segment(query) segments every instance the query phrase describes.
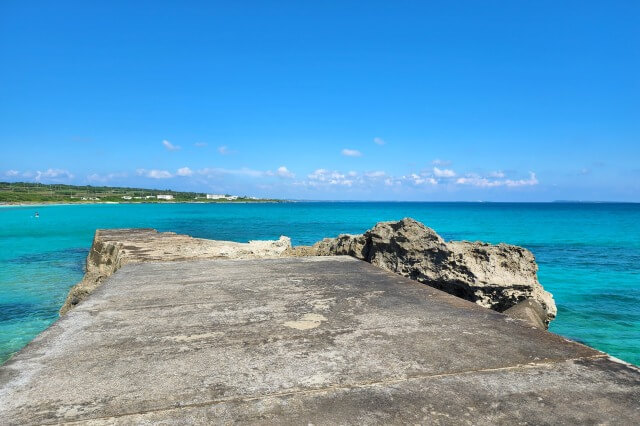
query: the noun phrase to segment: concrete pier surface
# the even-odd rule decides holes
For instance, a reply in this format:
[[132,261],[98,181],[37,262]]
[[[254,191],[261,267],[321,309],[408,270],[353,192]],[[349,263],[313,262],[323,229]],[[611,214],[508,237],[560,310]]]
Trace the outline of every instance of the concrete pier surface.
[[434,289],[348,257],[293,258],[183,261],[124,265],[89,296],[0,368],[0,424],[47,424],[73,422],[96,424],[192,423],[384,424],[640,424],[640,371],[635,367],[612,360],[605,354]]

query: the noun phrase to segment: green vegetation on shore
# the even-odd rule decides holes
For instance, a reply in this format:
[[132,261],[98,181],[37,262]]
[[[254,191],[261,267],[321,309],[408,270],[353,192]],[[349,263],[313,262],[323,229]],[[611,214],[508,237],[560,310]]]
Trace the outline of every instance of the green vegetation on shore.
[[[88,185],[84,186],[15,182],[0,182],[0,203],[10,204],[27,203],[85,203],[108,202],[145,203],[190,202],[275,202],[283,200],[267,199],[262,199],[244,196],[233,197],[226,194],[229,198],[215,199],[207,199],[207,193],[190,192],[122,187],[94,186]],[[157,199],[158,195],[172,196],[172,199]]]

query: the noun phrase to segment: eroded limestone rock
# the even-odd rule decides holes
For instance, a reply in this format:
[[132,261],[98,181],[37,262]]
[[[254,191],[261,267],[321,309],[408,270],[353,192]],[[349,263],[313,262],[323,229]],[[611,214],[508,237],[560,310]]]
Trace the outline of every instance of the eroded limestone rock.
[[502,312],[527,299],[531,299],[540,305],[545,313],[543,321],[546,327],[556,314],[556,307],[551,294],[543,289],[537,279],[537,266],[534,256],[530,251],[520,247],[504,244],[493,245],[479,242],[446,242],[432,229],[410,218],[406,218],[396,222],[381,222],[361,235],[341,235],[336,238],[322,240],[310,248],[296,248],[292,250],[308,251],[320,255],[349,255],[410,278],[497,311]]

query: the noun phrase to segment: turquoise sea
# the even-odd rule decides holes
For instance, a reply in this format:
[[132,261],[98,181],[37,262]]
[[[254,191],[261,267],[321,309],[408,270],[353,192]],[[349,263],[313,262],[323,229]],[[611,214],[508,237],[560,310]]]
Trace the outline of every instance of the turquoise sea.
[[[544,287],[553,293],[559,312],[550,329],[554,332],[597,348],[624,360],[640,365],[640,204],[516,203],[390,203],[305,202],[274,204],[143,204],[6,207],[0,208],[0,362],[4,361],[54,321],[70,287],[82,278],[84,262],[96,228],[121,227],[152,227],[162,231],[173,231],[199,237],[243,242],[252,239],[274,239],[282,235],[290,236],[294,244],[310,244],[322,238],[344,233],[361,233],[379,221],[412,217],[432,227],[446,239],[503,242],[524,246],[534,253],[540,266],[539,278]],[[33,217],[38,210],[40,218]]]

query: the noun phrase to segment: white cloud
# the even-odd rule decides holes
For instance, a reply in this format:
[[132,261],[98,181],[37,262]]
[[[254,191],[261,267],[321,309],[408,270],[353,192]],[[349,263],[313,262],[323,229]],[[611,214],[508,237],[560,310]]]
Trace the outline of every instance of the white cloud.
[[149,170],[143,169],[137,169],[136,173],[140,176],[142,176],[155,179],[165,179],[173,177],[173,175],[169,172],[165,170],[159,170],[153,169]]
[[505,185],[510,187],[527,186],[531,186],[536,185],[540,182],[537,179],[536,174],[533,172],[529,172],[529,178],[527,179],[513,180],[508,179],[505,181]]
[[165,148],[170,151],[174,151],[182,149],[181,148],[180,146],[174,145],[170,142],[167,140],[163,140],[162,143]]
[[456,180],[456,183],[462,185],[468,185],[481,187],[485,187],[498,186],[497,184],[493,184],[489,179],[476,176],[469,175],[465,177],[461,177]]
[[286,168],[288,167],[282,166],[277,169],[276,173],[279,177],[286,178],[292,178],[296,176]]
[[362,156],[362,153],[360,151],[352,149],[348,149],[346,148],[341,150],[342,155],[352,157],[358,157]]
[[[328,170],[324,169],[320,168],[322,169],[316,169],[315,171],[308,175],[308,178],[312,180],[318,180],[322,181],[326,180],[328,176],[332,174],[336,174],[339,172],[331,172]],[[338,176],[344,177],[344,175],[340,175]]]
[[171,178],[172,176],[173,175],[169,172],[164,170],[150,170],[147,176],[151,178],[158,179],[162,179]]
[[44,179],[45,180],[54,180],[56,181],[72,179],[75,176],[67,170],[57,169],[51,169],[51,168],[44,171],[36,171],[34,179],[35,181],[39,182]]
[[437,166],[449,166],[451,165],[451,161],[447,160],[438,159],[435,159],[432,161],[432,165]]
[[491,179],[474,175],[469,175],[466,177],[457,178],[456,182],[457,184],[488,188],[505,186],[508,187],[512,187],[533,186],[538,184],[539,182],[534,172],[529,172],[529,178],[516,180],[508,179]]
[[9,177],[13,177],[19,175],[19,171],[15,170],[9,170],[5,172],[5,175]]
[[385,145],[386,141],[379,137],[375,137],[373,140],[374,143],[378,145]]
[[343,172],[335,170],[318,169],[308,175],[306,181],[296,182],[296,184],[315,187],[334,187],[339,186],[369,188],[378,188],[384,182],[384,178],[391,179],[395,185],[395,179],[383,171],[375,171],[359,173],[355,171]]
[[176,175],[181,176],[190,176],[194,173],[193,172],[189,167],[182,167],[177,170]]
[[217,150],[222,155],[226,155],[231,153],[231,152],[227,146],[223,145],[224,146],[219,146]]
[[460,176],[453,170],[440,167],[433,167],[432,169],[399,176],[380,171],[358,172],[353,171],[345,172],[335,170],[320,168],[307,175],[306,179],[299,181],[294,181],[293,184],[320,189],[341,188],[351,188],[357,190],[375,191],[385,187],[394,191],[398,188],[403,187],[412,188],[417,191],[450,190],[455,185],[462,185],[488,189],[493,187],[516,188],[538,185],[538,180],[534,172],[530,172],[528,178],[516,179],[509,179],[504,176],[500,178],[494,178],[488,175],[468,174]]
[[437,177],[449,178],[457,176],[456,175],[456,174],[453,170],[449,169],[441,169],[437,167],[433,167],[433,174]]
[[206,147],[208,144],[205,142],[197,142],[193,144],[195,145],[193,146],[200,147]]
[[423,173],[421,174],[411,173],[410,175],[402,177],[402,180],[412,183],[415,185],[421,185],[426,184],[433,185],[437,185],[438,181],[434,178]]
[[318,169],[308,175],[309,180],[308,184],[312,186],[317,186],[321,184],[332,185],[338,185],[349,186],[353,185],[354,181],[352,177],[347,178],[346,174],[336,171],[331,171],[324,169]]
[[[186,166],[178,169],[174,173],[159,169],[138,169],[138,175],[154,179],[167,179],[177,177],[188,177],[201,184],[214,183],[227,185],[235,180],[232,178],[253,180],[255,185],[271,185],[298,186],[331,191],[331,187],[338,191],[340,187],[345,191],[364,191],[373,192],[386,187],[392,192],[404,187],[411,191],[419,191],[450,190],[455,185],[483,188],[501,187],[506,189],[538,185],[538,180],[534,172],[530,172],[528,177],[520,179],[509,178],[502,172],[493,172],[482,175],[471,173],[459,175],[456,171],[442,167],[433,167],[427,170],[412,172],[405,175],[394,175],[382,170],[358,171],[344,171],[321,168],[299,178],[285,166],[283,165],[275,169],[267,170],[256,170],[245,167],[236,169],[208,168],[193,170]],[[105,176],[89,175],[88,180],[105,181],[120,175],[114,174]],[[48,175],[60,174],[65,171],[49,170]],[[280,177],[281,181],[273,180],[273,177]],[[41,177],[45,176],[44,172],[39,172]],[[262,179],[260,178],[272,177],[272,179]]]

